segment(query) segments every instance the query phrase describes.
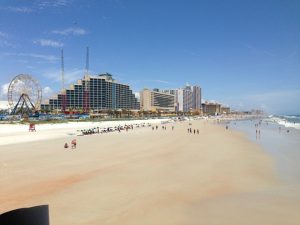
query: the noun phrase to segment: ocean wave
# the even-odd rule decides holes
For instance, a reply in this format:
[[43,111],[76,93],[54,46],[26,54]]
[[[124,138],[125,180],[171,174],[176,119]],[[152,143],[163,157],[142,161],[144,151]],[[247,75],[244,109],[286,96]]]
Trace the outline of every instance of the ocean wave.
[[289,115],[290,118],[283,118],[288,116],[280,116],[281,117],[273,116],[272,114],[272,116],[264,120],[267,122],[277,124],[285,127],[290,128],[300,129],[300,123],[296,123],[298,122],[291,120],[293,121],[288,120],[294,118],[294,119],[298,119],[300,118],[296,116],[291,118],[291,115],[290,117]]
[[283,115],[282,117],[290,119],[300,119],[300,116],[298,115]]

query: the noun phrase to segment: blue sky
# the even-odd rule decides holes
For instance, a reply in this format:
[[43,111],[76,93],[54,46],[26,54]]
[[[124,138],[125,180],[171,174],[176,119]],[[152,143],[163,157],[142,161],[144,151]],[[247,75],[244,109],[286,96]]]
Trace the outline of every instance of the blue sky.
[[119,81],[129,84],[136,93],[145,87],[175,88],[184,86],[186,82],[200,85],[202,89],[203,99],[218,101],[238,109],[260,108],[272,113],[300,114],[300,0],[247,0],[243,1],[235,0],[186,0],[126,0],[31,0],[0,0],[0,79],[1,91],[0,98],[5,98],[5,89],[12,78],[19,73],[31,74],[39,80],[44,90],[44,96],[57,92],[61,88],[60,75],[60,49],[64,47],[65,59],[66,82],[69,84],[82,77],[85,64],[85,47],[90,46],[90,70],[94,73],[111,72]]

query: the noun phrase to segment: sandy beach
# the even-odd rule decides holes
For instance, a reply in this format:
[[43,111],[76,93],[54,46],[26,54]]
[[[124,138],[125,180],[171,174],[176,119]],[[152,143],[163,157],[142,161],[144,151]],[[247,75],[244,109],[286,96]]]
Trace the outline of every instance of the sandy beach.
[[[28,207],[41,204],[48,204],[50,209],[50,225],[126,225],[167,224],[174,225],[192,224],[203,225],[267,225],[298,225],[300,220],[300,196],[299,185],[288,185],[280,180],[274,169],[274,159],[257,144],[248,140],[245,134],[203,121],[192,121],[192,126],[187,122],[169,123],[164,131],[159,124],[159,130],[153,130],[149,127],[105,134],[99,134],[77,137],[78,146],[76,150],[64,149],[63,144],[72,140],[73,136],[66,134],[72,130],[62,130],[50,139],[44,138],[33,138],[28,142],[12,143],[0,146],[0,213],[22,207]],[[187,128],[199,129],[199,134],[188,134]],[[3,132],[0,140],[7,140]],[[29,134],[38,136],[39,131]]]
[[168,121],[168,119],[150,119],[146,120],[139,120],[117,121],[112,121],[90,122],[74,122],[51,124],[36,124],[36,130],[39,133],[33,132],[28,132],[29,128],[29,124],[0,124],[0,146],[3,145],[28,142],[35,141],[54,139],[65,137],[76,136],[82,133],[80,130],[87,129],[91,129],[96,127],[103,128],[128,125],[135,124],[149,123],[154,124],[159,124],[163,121]]

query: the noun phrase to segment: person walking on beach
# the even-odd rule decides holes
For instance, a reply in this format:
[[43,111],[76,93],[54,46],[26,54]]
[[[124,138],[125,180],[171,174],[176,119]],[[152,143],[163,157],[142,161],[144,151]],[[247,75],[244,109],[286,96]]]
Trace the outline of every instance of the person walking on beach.
[[172,126],[172,132],[174,130],[174,126]]
[[197,129],[197,133],[199,136],[199,129]]
[[194,128],[194,136],[196,132],[196,131]]
[[77,144],[76,139],[73,139],[71,143],[72,149],[76,149]]

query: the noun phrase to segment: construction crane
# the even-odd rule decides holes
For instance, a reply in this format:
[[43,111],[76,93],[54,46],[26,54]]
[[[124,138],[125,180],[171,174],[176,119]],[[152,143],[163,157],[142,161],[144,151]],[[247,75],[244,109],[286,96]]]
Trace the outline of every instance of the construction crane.
[[63,113],[66,113],[66,106],[67,102],[65,101],[67,101],[66,96],[66,91],[64,85],[65,87],[64,81],[65,83],[64,76],[64,57],[63,48],[61,51],[61,73],[62,83],[61,100],[61,109]]
[[84,111],[85,113],[89,113],[89,78],[90,80],[89,75],[89,49],[87,46],[86,53],[86,62],[85,73],[84,80],[85,82],[83,96],[83,103]]

